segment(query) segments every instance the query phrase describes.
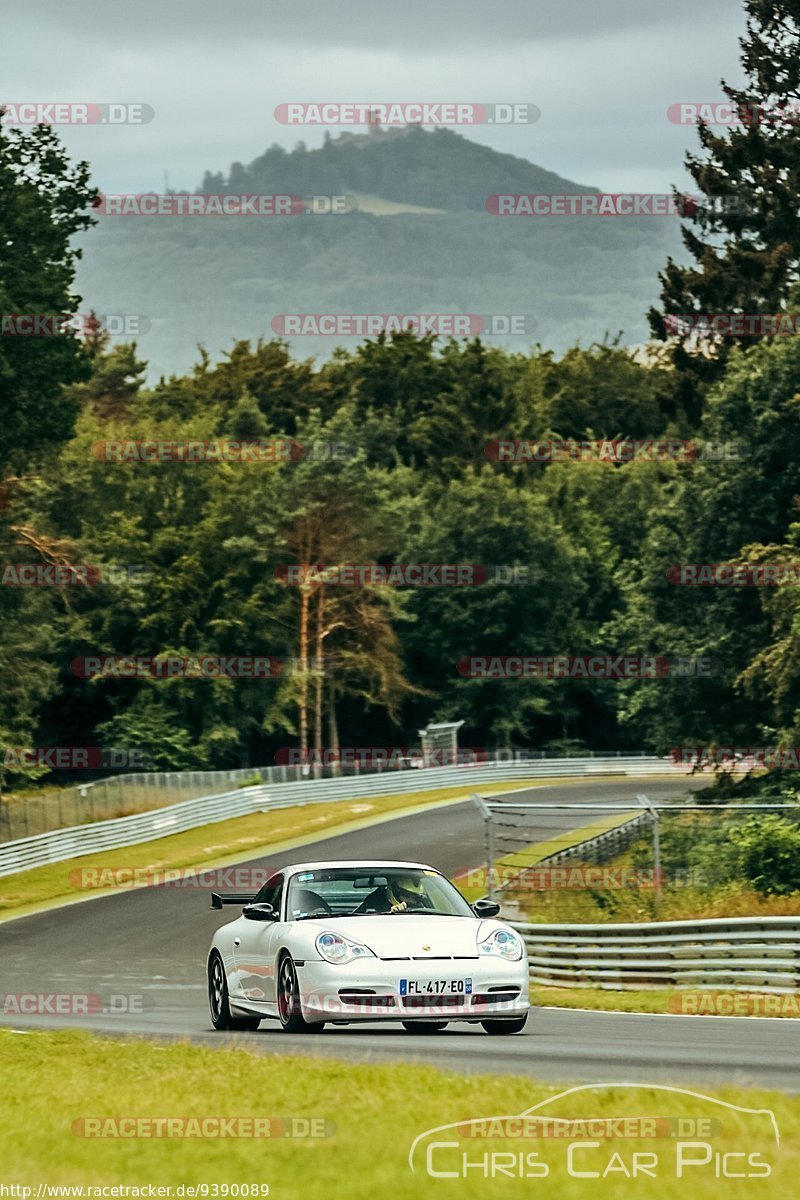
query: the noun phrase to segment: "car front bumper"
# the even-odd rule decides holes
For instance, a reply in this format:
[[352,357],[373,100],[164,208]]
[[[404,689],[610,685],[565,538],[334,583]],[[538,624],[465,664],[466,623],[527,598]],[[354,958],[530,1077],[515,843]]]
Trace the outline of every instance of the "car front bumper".
[[[335,966],[322,960],[306,960],[303,965],[297,964],[303,1015],[307,1021],[465,1020],[477,1021],[493,1018],[512,1018],[524,1015],[529,1008],[528,961],[510,962],[495,958],[459,960],[363,960]],[[451,990],[453,985],[462,983],[465,991]]]

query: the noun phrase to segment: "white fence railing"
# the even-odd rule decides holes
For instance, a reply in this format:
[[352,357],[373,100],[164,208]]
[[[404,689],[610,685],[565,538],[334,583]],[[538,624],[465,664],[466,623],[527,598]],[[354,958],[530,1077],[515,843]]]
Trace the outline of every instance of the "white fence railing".
[[320,802],[398,794],[464,785],[465,794],[486,783],[557,777],[581,777],[619,774],[640,776],[671,771],[678,774],[666,758],[626,756],[622,757],[509,761],[383,773],[365,776],[258,786],[190,800],[134,815],[65,828],[0,844],[0,877],[66,859],[147,842],[196,827],[255,812]]
[[[403,771],[416,775],[418,769],[429,769],[435,766],[484,764],[488,758],[483,752],[463,751],[454,764],[445,758],[424,764],[421,751],[410,750],[406,753],[392,752],[391,764],[379,754],[375,758],[343,755],[341,761],[234,768],[222,770],[160,771],[141,771],[82,781],[70,787],[30,791],[23,797],[12,793],[0,798],[0,842],[15,841],[75,825],[113,819],[229,791],[236,787],[283,784],[379,774],[390,778]],[[538,761],[556,759],[557,755],[544,751],[498,751],[488,760],[494,762]],[[631,759],[632,755],[619,752],[586,751],[581,760]]]
[[528,949],[531,981],[538,984],[562,987],[590,986],[618,990],[657,988],[723,988],[727,990],[784,992],[800,990],[800,916],[791,916],[597,925],[512,923],[522,935]]

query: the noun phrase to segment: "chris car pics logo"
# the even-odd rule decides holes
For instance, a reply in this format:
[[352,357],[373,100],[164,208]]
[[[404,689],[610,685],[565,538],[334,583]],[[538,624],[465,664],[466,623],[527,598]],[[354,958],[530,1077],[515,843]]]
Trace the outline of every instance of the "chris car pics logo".
[[495,1113],[467,1118],[425,1130],[414,1139],[407,1158],[411,1172],[436,1180],[532,1179],[626,1181],[685,1179],[689,1184],[730,1179],[762,1180],[771,1177],[780,1145],[779,1131],[773,1110],[748,1108],[691,1090],[664,1085],[622,1082],[580,1085],[548,1097],[520,1113]]

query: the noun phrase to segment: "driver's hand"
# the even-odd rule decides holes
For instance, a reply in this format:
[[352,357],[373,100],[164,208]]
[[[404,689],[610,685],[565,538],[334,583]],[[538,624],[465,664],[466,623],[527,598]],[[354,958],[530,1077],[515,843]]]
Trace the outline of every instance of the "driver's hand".
[[390,912],[405,911],[407,910],[407,902],[400,902],[391,906]]

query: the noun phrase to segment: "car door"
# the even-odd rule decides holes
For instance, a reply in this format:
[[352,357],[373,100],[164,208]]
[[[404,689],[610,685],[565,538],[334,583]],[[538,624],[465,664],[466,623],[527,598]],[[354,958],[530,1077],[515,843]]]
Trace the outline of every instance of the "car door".
[[[243,917],[237,926],[233,941],[233,955],[235,966],[234,983],[229,985],[232,994],[244,1000],[250,1000],[259,1004],[274,1004],[276,996],[275,969],[275,945],[279,922],[252,920]],[[282,872],[270,877],[254,899],[253,903],[270,903],[280,916],[284,892],[284,877]]]

